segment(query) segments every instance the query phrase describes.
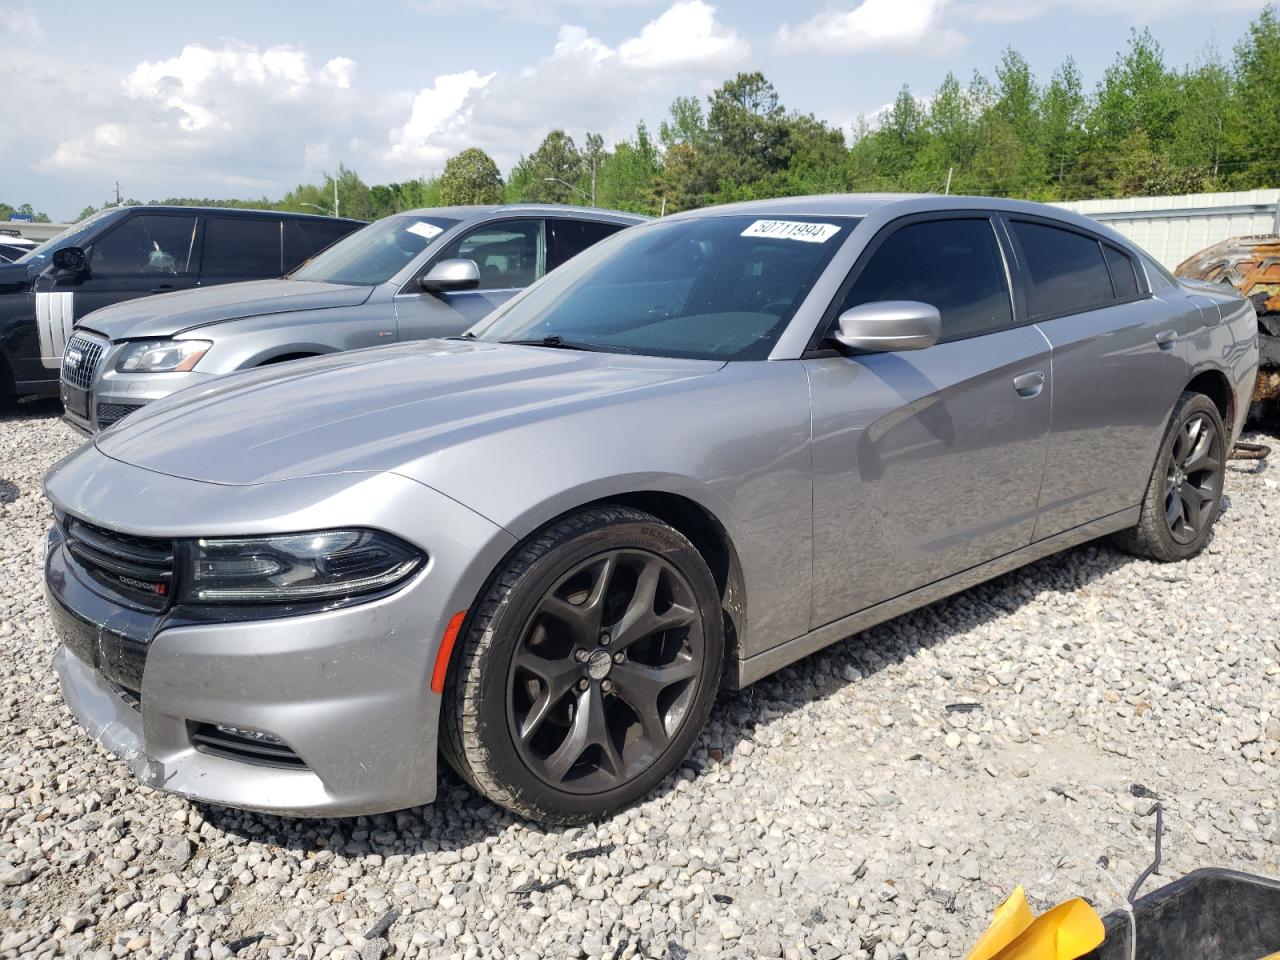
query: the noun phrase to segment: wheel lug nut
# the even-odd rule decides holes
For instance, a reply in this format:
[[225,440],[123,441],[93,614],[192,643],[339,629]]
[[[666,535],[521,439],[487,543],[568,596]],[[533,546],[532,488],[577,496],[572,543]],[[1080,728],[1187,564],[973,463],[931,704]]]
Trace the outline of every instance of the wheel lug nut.
[[589,686],[589,682],[587,678],[583,678],[579,680],[577,685],[579,690],[585,691]]
[[602,683],[602,689],[606,692],[611,692],[614,687],[613,681],[606,679]]
[[584,649],[580,649],[575,652],[575,659],[579,662],[585,662],[589,657],[589,653]]
[[625,657],[624,653],[620,651],[614,654],[613,659],[615,663],[620,664],[624,661]]
[[600,638],[600,644],[603,646],[608,646],[612,641],[612,636],[608,633],[603,633]]

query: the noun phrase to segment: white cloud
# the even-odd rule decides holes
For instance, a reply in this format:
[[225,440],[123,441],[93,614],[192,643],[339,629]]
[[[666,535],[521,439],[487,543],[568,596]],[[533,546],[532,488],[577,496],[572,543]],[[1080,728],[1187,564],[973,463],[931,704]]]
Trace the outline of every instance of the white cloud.
[[0,33],[10,33],[30,41],[40,42],[44,40],[44,33],[39,16],[35,8],[27,4],[11,3],[0,3]]
[[465,108],[470,93],[484,88],[495,75],[480,76],[474,69],[461,73],[437,77],[433,86],[422,90],[414,98],[409,118],[403,126],[392,131],[392,145],[389,155],[393,161],[407,159],[421,160],[433,163],[442,163],[450,150],[445,144],[452,140],[450,133],[468,120],[470,110]]
[[637,36],[622,43],[618,49],[624,64],[641,69],[664,69],[703,65],[726,65],[746,58],[750,46],[733,30],[718,23],[715,18],[715,9],[701,0],[679,0],[656,19],[645,25]]
[[[678,0],[663,13],[614,47],[577,24],[560,26],[552,51],[540,60],[516,71],[501,71],[476,84],[448,116],[433,115],[432,122],[417,128],[427,133],[407,143],[401,128],[393,132],[388,160],[438,170],[447,156],[467,146],[481,146],[503,167],[509,167],[522,154],[532,151],[550,129],[561,126],[577,137],[590,130],[614,139],[629,135],[637,118],[637,103],[660,99],[664,106],[669,97],[697,85],[722,80],[729,65],[746,57],[749,45],[734,32],[716,20],[714,7],[700,0]],[[418,96],[438,90],[442,77]]]
[[818,52],[833,53],[907,51],[924,48],[925,41],[930,54],[957,45],[964,40],[959,34],[941,27],[940,20],[949,0],[864,0],[852,9],[831,6],[794,28],[784,23],[775,36],[778,47],[789,52]]

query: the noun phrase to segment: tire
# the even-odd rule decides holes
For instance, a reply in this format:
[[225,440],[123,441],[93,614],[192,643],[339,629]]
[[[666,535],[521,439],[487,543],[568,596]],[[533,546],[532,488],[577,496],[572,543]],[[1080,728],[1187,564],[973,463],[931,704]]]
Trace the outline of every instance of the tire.
[[[1113,539],[1120,548],[1137,556],[1161,562],[1184,561],[1199,554],[1209,540],[1221,506],[1227,450],[1226,432],[1216,405],[1203,394],[1186,392],[1181,395],[1173,410],[1142,502],[1139,523],[1133,528],[1117,533]],[[1199,453],[1202,435],[1205,446],[1202,458]],[[1193,424],[1199,424],[1206,434],[1199,433]],[[1198,501],[1198,511],[1190,509]]]
[[485,797],[525,818],[558,824],[580,823],[607,816],[649,793],[678,767],[704,726],[720,682],[724,655],[723,621],[717,588],[705,561],[688,538],[650,514],[620,505],[603,505],[567,515],[531,537],[503,562],[469,616],[447,676],[442,707],[440,748],[451,766]]

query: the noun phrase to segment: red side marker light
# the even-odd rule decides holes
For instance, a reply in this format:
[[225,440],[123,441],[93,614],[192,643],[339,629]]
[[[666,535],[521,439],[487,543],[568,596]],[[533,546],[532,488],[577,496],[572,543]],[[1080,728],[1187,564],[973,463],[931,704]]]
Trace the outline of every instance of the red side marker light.
[[467,612],[463,610],[454,614],[447,624],[437,656],[431,682],[431,690],[438,694],[443,692],[446,674],[451,658],[451,654]]

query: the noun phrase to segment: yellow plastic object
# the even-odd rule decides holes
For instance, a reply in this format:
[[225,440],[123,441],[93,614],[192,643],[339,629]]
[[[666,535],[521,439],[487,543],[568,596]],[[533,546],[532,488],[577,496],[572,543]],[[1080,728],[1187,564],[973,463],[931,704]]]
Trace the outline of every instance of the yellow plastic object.
[[966,960],[1075,960],[1098,947],[1105,938],[1104,926],[1096,913],[1084,900],[1078,898],[1065,902],[1034,919],[1020,885],[994,912],[992,924],[966,956]]
[[1276,952],[1265,957],[1261,958],[1261,960],[1280,960],[1280,952]]
[[1034,918],[1026,899],[1024,889],[1019,885],[1003,903],[995,908],[990,926],[966,955],[966,960],[990,960],[1030,926]]

